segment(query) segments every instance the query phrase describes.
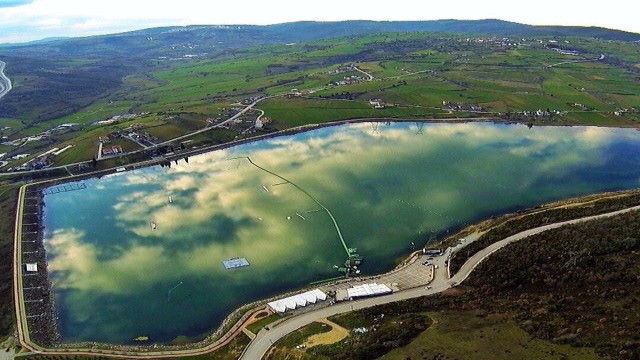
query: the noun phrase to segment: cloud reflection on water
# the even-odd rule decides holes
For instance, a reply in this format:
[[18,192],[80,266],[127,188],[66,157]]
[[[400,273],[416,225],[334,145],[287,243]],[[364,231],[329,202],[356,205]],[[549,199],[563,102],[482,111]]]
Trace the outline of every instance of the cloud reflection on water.
[[[73,323],[74,306],[86,307],[97,298],[81,294],[114,294],[124,299],[148,292],[150,299],[163,293],[157,288],[188,278],[206,279],[205,291],[228,291],[226,295],[201,294],[210,297],[220,296],[221,311],[270,292],[269,286],[295,286],[314,280],[321,274],[333,274],[330,266],[345,259],[335,233],[324,212],[304,213],[318,206],[290,185],[276,185],[282,180],[261,171],[242,160],[227,160],[239,156],[250,156],[255,162],[296,182],[318,198],[335,213],[350,245],[358,247],[372,263],[370,270],[379,271],[390,266],[395,256],[407,250],[407,243],[417,238],[425,242],[428,233],[471,220],[482,214],[516,206],[529,205],[573,194],[598,191],[609,186],[604,183],[585,183],[579,179],[568,183],[561,175],[596,167],[613,168],[612,175],[630,169],[616,169],[611,157],[623,155],[603,153],[602,149],[612,142],[640,142],[636,131],[593,128],[532,128],[487,124],[427,124],[419,136],[409,124],[380,125],[380,134],[373,134],[369,123],[331,128],[253,143],[194,157],[168,169],[158,168],[139,170],[93,181],[96,199],[93,205],[113,217],[113,222],[94,229],[91,224],[50,214],[48,250],[56,291],[69,290],[67,315]],[[248,257],[252,270],[234,272],[224,271],[219,261],[234,256]],[[71,337],[85,339],[90,336],[105,338],[129,335],[83,333],[77,322]],[[52,209],[59,202],[74,202],[82,199],[52,197],[46,199]],[[193,314],[185,314],[185,322],[196,321],[202,308],[194,305]],[[161,324],[147,318],[149,331]],[[176,335],[190,324],[176,323]],[[111,229],[124,236],[110,239]],[[106,313],[97,316],[97,322],[113,315]],[[215,300],[208,299],[196,302],[203,306]],[[127,334],[127,326],[121,324],[119,332]],[[307,220],[302,220],[295,213],[305,214]],[[624,186],[638,186],[637,181]],[[149,223],[157,223],[155,231]]]

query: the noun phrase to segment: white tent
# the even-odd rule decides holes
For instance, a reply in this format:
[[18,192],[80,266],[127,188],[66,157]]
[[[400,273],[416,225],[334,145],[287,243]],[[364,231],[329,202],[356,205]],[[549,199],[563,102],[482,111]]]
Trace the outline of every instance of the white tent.
[[325,293],[318,289],[316,289],[309,292],[314,295],[317,300],[319,300],[323,301],[327,299],[327,295]]
[[293,297],[292,300],[296,303],[297,307],[303,307],[307,305],[307,301],[304,296],[300,295],[297,295]]
[[303,297],[308,304],[312,304],[316,303],[318,299],[317,295],[311,292],[307,292],[299,295],[302,297]]
[[393,292],[388,286],[383,284],[372,283],[370,284],[357,285],[347,289],[347,293],[349,298],[353,298],[369,296],[375,296],[385,294]]
[[303,293],[294,295],[283,299],[272,301],[267,304],[269,308],[273,311],[277,313],[282,313],[291,310],[309,305],[314,304],[318,301],[322,301],[326,300],[327,296],[325,293],[318,289],[313,290],[309,291]]

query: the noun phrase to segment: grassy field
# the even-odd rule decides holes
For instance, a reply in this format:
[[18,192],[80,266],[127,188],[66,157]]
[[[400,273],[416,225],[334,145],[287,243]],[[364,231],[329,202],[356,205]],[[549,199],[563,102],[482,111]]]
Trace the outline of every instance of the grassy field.
[[475,312],[444,311],[433,313],[425,313],[433,319],[433,325],[414,339],[409,345],[393,350],[378,359],[383,360],[430,359],[436,358],[466,360],[484,359],[503,360],[519,359],[590,360],[602,359],[592,349],[584,348],[575,348],[568,345],[560,345],[547,341],[533,338],[519,327],[514,321],[503,315],[488,315]]
[[277,320],[282,319],[282,316],[281,316],[277,314],[271,314],[267,316],[262,318],[255,322],[247,326],[247,330],[255,334],[267,325],[272,323]]
[[19,186],[16,184],[10,184],[2,183],[0,186],[0,218],[4,219],[0,223],[0,260],[0,294],[0,341],[13,333],[14,323],[14,314],[12,290],[12,280],[13,268],[11,259],[13,259],[13,241],[14,223],[18,191]]
[[366,118],[377,118],[381,117],[388,118],[410,119],[415,118],[430,118],[437,114],[443,114],[443,112],[435,109],[416,107],[390,107],[382,109],[374,109],[367,102],[361,101],[314,99],[271,99],[263,101],[259,106],[265,111],[265,115],[273,119],[273,126],[280,130],[303,125],[316,124],[347,119]]

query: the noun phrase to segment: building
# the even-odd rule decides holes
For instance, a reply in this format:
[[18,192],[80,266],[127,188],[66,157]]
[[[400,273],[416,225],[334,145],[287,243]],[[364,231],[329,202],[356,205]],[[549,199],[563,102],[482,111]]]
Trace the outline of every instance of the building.
[[422,251],[424,255],[433,255],[438,256],[442,254],[442,250],[438,249],[423,249],[423,251]]
[[118,154],[123,153],[123,151],[122,147],[118,145],[113,145],[115,146],[106,147],[102,149],[102,155],[105,156],[114,155]]
[[323,301],[327,299],[327,295],[319,289],[308,291],[303,293],[294,295],[283,299],[273,301],[268,303],[267,307],[276,313],[281,313],[314,304],[319,301]]
[[261,129],[265,126],[264,125],[271,122],[270,118],[266,117],[262,117],[262,118],[256,120],[254,125],[256,129]]
[[37,272],[38,270],[37,263],[27,263],[26,265],[25,263],[26,271],[29,272]]
[[381,99],[370,99],[369,102],[370,105],[376,109],[380,109],[384,107],[384,106]]
[[350,288],[338,290],[336,294],[336,301],[351,300],[363,297],[378,296],[394,292],[390,287],[384,284],[371,283],[369,284],[356,285]]

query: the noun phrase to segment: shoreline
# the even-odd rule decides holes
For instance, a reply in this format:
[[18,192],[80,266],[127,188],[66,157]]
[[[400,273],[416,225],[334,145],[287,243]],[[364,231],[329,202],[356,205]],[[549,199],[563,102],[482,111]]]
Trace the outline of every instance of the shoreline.
[[[157,165],[209,152],[226,149],[236,146],[277,137],[292,135],[328,127],[364,123],[382,123],[387,122],[404,123],[409,122],[431,124],[483,123],[490,123],[504,125],[517,125],[528,126],[529,122],[503,119],[495,116],[487,117],[465,117],[419,118],[414,119],[374,117],[344,119],[328,122],[302,125],[286,129],[279,130],[248,138],[234,140],[218,144],[204,145],[177,153],[166,154],[162,156],[105,169],[91,171],[67,176],[69,169],[76,170],[80,167],[90,165],[92,161],[88,160],[75,163],[30,171],[5,172],[0,170],[0,177],[40,175],[49,172],[61,171],[62,177],[43,180],[43,182],[87,176],[94,177],[115,173],[117,168],[122,167],[128,170]],[[533,124],[533,127],[587,127],[613,129],[635,129],[640,132],[640,127],[631,125],[627,126],[618,125],[614,126],[598,125],[566,124]],[[145,152],[157,148],[152,147],[140,149],[121,155],[122,157]],[[172,144],[175,139],[170,139],[163,143]],[[108,159],[117,159],[121,157],[109,158]],[[212,127],[210,130],[216,129]]]

